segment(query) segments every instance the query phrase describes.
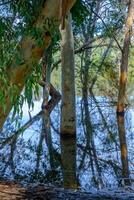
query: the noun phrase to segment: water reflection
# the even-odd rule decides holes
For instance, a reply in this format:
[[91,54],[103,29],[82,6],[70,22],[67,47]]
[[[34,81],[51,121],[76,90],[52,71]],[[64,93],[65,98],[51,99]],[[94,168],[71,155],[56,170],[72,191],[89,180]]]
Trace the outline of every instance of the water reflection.
[[62,165],[63,177],[64,188],[72,188],[76,189],[77,187],[76,170],[76,140],[75,138],[61,137],[61,161]]
[[[111,100],[104,98],[97,98],[93,96],[89,98],[88,110],[89,108],[88,116],[85,120],[85,113],[83,107],[83,102],[78,98],[77,109],[77,140],[68,138],[60,138],[59,129],[60,115],[58,106],[51,115],[51,119],[49,121],[51,127],[47,132],[44,126],[45,118],[42,124],[42,113],[39,113],[37,117],[34,118],[33,122],[27,123],[28,129],[24,129],[24,132],[15,130],[14,125],[8,122],[7,127],[5,128],[0,136],[0,179],[6,178],[15,180],[25,184],[30,182],[39,183],[47,183],[61,186],[74,188],[79,187],[85,190],[88,190],[92,188],[97,188],[118,186],[123,183],[121,182],[122,178],[128,183],[129,178],[133,179],[133,166],[134,160],[133,153],[133,134],[134,126],[130,119],[134,113],[131,108],[126,113],[125,117],[117,118],[116,114],[116,110]],[[37,102],[36,106],[40,105],[42,103]]]

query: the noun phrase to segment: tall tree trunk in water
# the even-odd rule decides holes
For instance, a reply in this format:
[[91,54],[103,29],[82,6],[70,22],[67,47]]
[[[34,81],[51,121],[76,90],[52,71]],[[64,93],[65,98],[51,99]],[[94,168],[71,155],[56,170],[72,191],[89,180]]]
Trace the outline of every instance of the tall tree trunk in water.
[[130,185],[131,183],[129,175],[129,170],[128,157],[127,144],[126,140],[125,125],[125,121],[124,116],[119,116],[117,117],[118,129],[119,134],[120,148],[121,154],[122,170],[122,175],[123,181],[125,185]]
[[74,57],[74,42],[72,29],[71,20],[71,14],[69,14],[67,20],[65,24],[64,30],[60,30],[62,39],[61,44],[61,52],[62,74],[62,94],[61,115],[61,123],[60,127],[61,141],[61,151],[62,167],[63,171],[64,187],[67,188],[75,188],[77,187],[76,174],[76,123],[75,92],[75,74],[74,70],[75,66]]
[[[44,81],[40,81],[43,83],[43,95],[42,112],[43,110],[42,119],[42,131],[46,140],[46,142],[48,149],[49,154],[50,162],[51,169],[54,169],[54,160],[53,151],[52,140],[50,122],[50,115],[55,106],[57,105],[61,98],[61,97],[60,93],[56,90],[50,82],[51,77],[51,73],[52,55],[52,51],[53,45],[51,45],[44,54],[43,61],[42,71],[43,77],[42,76],[43,80]],[[51,96],[51,99],[49,99],[49,96]]]
[[[19,96],[25,84],[26,79],[31,72],[32,70],[33,63],[35,63],[39,61],[39,60],[42,56],[45,49],[49,46],[51,39],[51,34],[50,27],[46,26],[44,31],[44,23],[46,19],[53,23],[51,24],[57,26],[58,26],[60,22],[60,8],[61,0],[57,0],[55,4],[55,0],[46,0],[43,6],[39,16],[36,22],[33,23],[33,27],[38,28],[43,31],[42,32],[42,40],[44,41],[41,47],[38,46],[36,41],[32,37],[28,36],[22,39],[22,40],[18,48],[18,51],[22,58],[23,62],[19,65],[17,65],[16,58],[14,58],[12,63],[11,65],[7,67],[6,71],[9,78],[9,85],[14,85],[19,88],[18,89],[16,93],[16,98]],[[8,88],[5,88],[2,84],[0,79],[0,86],[1,84],[0,90],[4,91],[5,103],[6,107],[5,111],[0,105],[0,129],[1,129],[13,105],[13,102],[11,102],[10,97],[8,92]],[[74,4],[76,0],[66,0],[66,7],[65,11],[67,14],[67,12]]]
[[43,88],[43,103],[42,108],[43,112],[42,119],[42,131],[46,140],[46,142],[48,149],[50,162],[50,166],[52,170],[54,169],[54,165],[53,152],[52,139],[51,135],[50,120],[50,114],[48,109],[47,108],[48,103],[49,99],[49,91],[51,75],[51,70],[52,54],[52,46],[49,46],[49,47],[45,53],[44,57],[43,68],[43,79],[45,83],[44,87]]
[[128,60],[129,50],[132,34],[132,28],[134,16],[134,0],[129,0],[128,13],[128,14],[125,26],[125,35],[123,47],[122,52],[122,56],[120,68],[119,86],[118,100],[117,107],[117,115],[124,115],[125,102],[126,92],[127,77],[128,65]]
[[129,50],[132,34],[132,30],[134,14],[134,0],[130,0],[129,2],[128,9],[128,14],[125,27],[125,35],[123,48],[122,52],[122,56],[120,68],[120,72],[119,89],[118,99],[117,108],[117,118],[119,135],[120,145],[121,156],[122,166],[122,176],[124,179],[124,183],[126,184],[130,184],[129,178],[128,157],[127,147],[125,130],[124,123],[124,114],[126,91],[127,78],[128,64],[128,60]]
[[61,55],[62,75],[62,96],[61,115],[61,122],[60,131],[61,135],[70,136],[70,137],[74,137],[76,133],[76,121],[75,94],[75,74],[74,69],[75,71],[74,52],[74,42],[72,30],[71,21],[71,15],[69,15],[67,22],[66,20],[66,25],[64,30],[61,30],[61,35],[62,39],[61,44]]

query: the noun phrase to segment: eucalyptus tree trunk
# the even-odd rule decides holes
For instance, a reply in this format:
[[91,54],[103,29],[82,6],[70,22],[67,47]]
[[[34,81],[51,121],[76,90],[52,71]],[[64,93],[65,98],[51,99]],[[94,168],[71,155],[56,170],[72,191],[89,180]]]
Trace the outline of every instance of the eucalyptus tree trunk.
[[49,99],[50,88],[51,71],[52,55],[52,46],[51,44],[45,53],[44,55],[43,70],[42,68],[43,74],[43,80],[45,83],[45,84],[43,88],[43,103],[42,108],[43,112],[42,119],[42,135],[43,133],[46,141],[46,142],[49,154],[49,158],[51,169],[54,169],[54,163],[53,152],[52,139],[51,135],[50,118],[50,113],[48,109],[47,108],[48,103]]
[[68,20],[66,21],[65,28],[64,30],[60,30],[62,39],[61,44],[61,56],[62,76],[62,95],[61,114],[61,120],[60,131],[61,135],[67,136],[74,137],[76,133],[76,110],[75,105],[76,107],[75,100],[75,71],[74,50],[74,42],[72,29],[71,22],[71,15],[68,15]]
[[[15,56],[11,65],[7,67],[6,71],[9,79],[9,84],[7,88],[6,88],[1,84],[2,80],[0,80],[1,90],[4,91],[5,104],[6,106],[4,110],[2,105],[1,107],[0,105],[0,127],[1,129],[12,107],[15,102],[16,101],[12,102],[9,93],[9,89],[8,91],[9,86],[15,86],[18,88],[15,95],[15,100],[19,96],[25,84],[25,82],[27,78],[32,71],[35,64],[37,64],[39,60],[42,56],[44,51],[49,45],[51,41],[53,26],[57,27],[59,26],[61,17],[59,13],[60,13],[61,7],[60,9],[61,1],[62,0],[57,0],[55,4],[55,0],[45,0],[43,6],[39,16],[37,19],[37,21],[33,23],[33,27],[38,29],[39,28],[42,32],[42,46],[38,46],[36,41],[35,40],[35,39],[30,36],[28,36],[22,39],[18,48],[18,52],[21,56],[22,60],[21,64],[17,64],[17,60]],[[66,0],[66,7],[65,12],[67,13],[74,4],[76,0]],[[44,27],[45,23],[49,21],[49,26],[47,23],[44,29]],[[51,23],[51,28],[50,26]]]
[[131,183],[129,175],[130,174],[129,171],[128,155],[127,144],[126,138],[125,125],[125,120],[123,116],[119,117],[121,116],[117,117],[118,128],[119,136],[120,146],[121,156],[122,170],[122,174],[123,184],[126,185],[130,185]]
[[75,74],[74,47],[74,42],[72,29],[71,20],[71,14],[69,14],[67,20],[65,24],[64,30],[60,30],[61,32],[61,39],[62,37],[61,46],[61,54],[62,76],[62,94],[61,115],[61,123],[60,127],[61,141],[61,156],[63,175],[64,187],[67,188],[77,188],[76,171],[76,123],[75,92]]
[[[53,44],[51,44],[45,52],[43,57],[42,70],[42,81],[40,81],[40,82],[43,87],[43,94],[42,113],[42,135],[44,135],[48,149],[49,154],[50,162],[51,169],[54,169],[55,166],[54,161],[54,151],[52,143],[52,139],[50,121],[50,115],[55,106],[57,105],[61,98],[61,96],[59,92],[55,89],[51,83],[51,75],[52,59],[53,53],[52,55]],[[50,95],[52,97],[49,99]]]
[[134,15],[134,0],[130,0],[129,2],[128,9],[128,14],[125,26],[125,35],[123,48],[122,52],[122,56],[120,68],[120,72],[119,89],[118,99],[117,108],[117,118],[119,135],[120,147],[121,154],[122,168],[122,176],[124,179],[124,183],[126,184],[130,184],[129,177],[129,172],[128,155],[127,146],[125,129],[124,120],[124,113],[125,105],[126,91],[127,77],[128,65],[128,61],[129,51],[132,34],[132,30]]
[[128,60],[130,44],[132,35],[132,30],[134,15],[134,0],[129,0],[128,10],[128,14],[125,26],[125,35],[123,47],[122,51],[122,55],[120,69],[119,86],[118,100],[117,107],[117,115],[124,115],[125,102],[126,94],[127,75],[128,67]]

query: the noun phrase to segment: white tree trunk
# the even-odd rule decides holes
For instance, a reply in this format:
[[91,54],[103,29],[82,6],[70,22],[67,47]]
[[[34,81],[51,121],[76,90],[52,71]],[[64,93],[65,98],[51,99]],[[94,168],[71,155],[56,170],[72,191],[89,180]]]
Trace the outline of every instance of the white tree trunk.
[[74,52],[74,42],[72,29],[71,22],[71,16],[69,13],[68,19],[65,23],[65,28],[64,30],[60,30],[61,32],[62,41],[61,42],[61,55],[62,75],[62,95],[61,114],[61,124],[60,131],[62,135],[70,135],[74,136],[76,132],[76,118],[75,99],[75,74],[74,69],[75,71]]

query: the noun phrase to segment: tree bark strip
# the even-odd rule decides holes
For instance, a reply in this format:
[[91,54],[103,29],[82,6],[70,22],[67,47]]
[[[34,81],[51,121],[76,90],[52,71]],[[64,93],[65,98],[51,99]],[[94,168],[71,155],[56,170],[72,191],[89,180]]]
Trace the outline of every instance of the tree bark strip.
[[65,136],[67,135],[74,136],[75,136],[76,132],[76,118],[75,99],[75,79],[74,70],[75,66],[74,57],[74,42],[72,30],[71,21],[71,16],[69,15],[67,22],[66,20],[65,28],[64,30],[60,30],[61,32],[62,41],[61,42],[61,54],[62,78],[62,97],[61,114],[61,118],[60,133]]
[[124,120],[124,113],[125,105],[126,91],[127,77],[128,65],[128,61],[129,51],[132,34],[132,30],[134,15],[134,0],[129,0],[128,10],[128,14],[125,26],[125,35],[122,53],[121,65],[120,66],[119,89],[117,107],[117,117],[118,127],[120,146],[121,157],[122,167],[122,176],[124,179],[125,186],[130,184],[129,175],[128,155],[127,146],[125,129]]
[[125,27],[125,35],[123,47],[122,54],[120,69],[119,86],[118,100],[117,107],[117,115],[124,115],[125,104],[126,92],[127,77],[128,65],[128,60],[130,44],[132,35],[132,28],[134,16],[134,0],[129,0],[128,13],[128,14]]

